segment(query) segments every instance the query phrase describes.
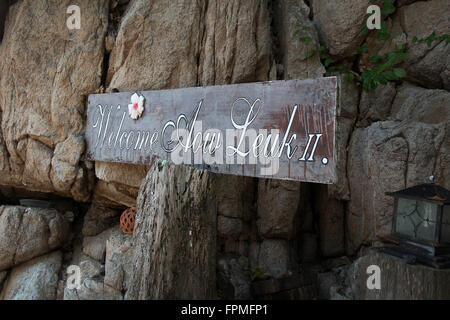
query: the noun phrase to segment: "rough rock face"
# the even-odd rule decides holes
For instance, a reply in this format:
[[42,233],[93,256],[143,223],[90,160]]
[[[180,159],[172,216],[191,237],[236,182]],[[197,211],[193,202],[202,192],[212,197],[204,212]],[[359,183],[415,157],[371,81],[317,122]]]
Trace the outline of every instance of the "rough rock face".
[[[203,1],[199,3],[186,0],[179,0],[170,2],[162,1],[137,0],[130,3],[127,11],[122,20],[114,48],[111,53],[108,75],[108,83],[110,88],[116,88],[122,91],[145,90],[194,86],[197,82],[197,58],[199,51],[202,32],[201,28],[202,14],[204,5]],[[183,33],[179,30],[188,30]]]
[[188,167],[171,165],[166,165],[161,168],[154,166],[149,172],[141,187],[137,203],[137,216],[133,238],[134,253],[131,264],[132,268],[130,283],[125,298],[132,299],[180,299],[184,298],[197,299],[207,299],[216,297],[216,219],[217,211],[215,201],[216,191],[213,174]]
[[271,64],[271,40],[269,6],[267,0],[255,0],[243,1],[235,0],[227,1],[213,0],[207,2],[203,31],[203,36],[200,40],[201,45],[200,54],[200,62],[198,68],[198,85],[209,85],[261,81],[268,80]]
[[360,97],[357,87],[353,84],[344,79],[344,77],[338,75],[339,81],[339,100],[337,108],[335,145],[336,149],[336,183],[328,186],[328,196],[331,198],[341,200],[350,200],[350,193],[347,176],[347,170],[346,166],[347,160],[347,150],[349,141],[354,128],[355,121],[358,115],[358,108]]
[[248,222],[252,217],[254,215],[255,209],[253,204],[255,199],[254,192],[254,179],[250,177],[246,177],[230,175],[216,174],[215,176],[217,187],[221,192],[216,195],[218,211],[218,215],[229,218],[236,218]]
[[106,243],[105,266],[105,274],[104,283],[109,286],[121,292],[127,291],[129,287],[131,275],[132,266],[131,264],[133,256],[132,236],[125,234],[117,227],[113,231]]
[[435,176],[436,182],[448,188],[448,174],[449,126],[450,94],[442,90],[428,90],[405,84],[399,88],[390,109],[390,114],[391,121],[382,121],[376,122],[366,128],[359,128],[355,130],[350,143],[348,168],[351,196],[347,217],[347,249],[351,252],[355,252],[360,245],[375,240],[375,236],[383,236],[390,233],[393,204],[393,199],[385,194],[385,192],[400,190],[404,188],[427,182],[430,175]]
[[[355,261],[348,271],[347,282],[352,290],[355,299],[384,300],[430,300],[441,299],[446,300],[450,299],[450,289],[448,285],[450,278],[450,274],[449,270],[439,270],[420,265],[409,265],[397,258],[370,250],[369,254],[362,257]],[[371,265],[376,265],[380,267],[381,273],[381,277],[380,281],[381,289],[371,290],[367,289],[367,268]]]
[[276,278],[281,278],[292,273],[293,267],[293,261],[290,260],[289,244],[288,240],[270,239],[266,239],[260,243],[254,242],[250,247],[250,263],[251,269],[259,273]]
[[358,120],[360,125],[367,125],[373,122],[380,121],[384,121],[389,118],[393,101],[397,93],[394,83],[389,83],[386,85],[377,87],[374,91],[370,92],[363,92],[361,95],[360,107]]
[[312,0],[313,19],[318,29],[320,37],[323,42],[328,49],[331,55],[341,56],[345,56],[351,53],[353,54],[363,40],[364,36],[361,31],[366,19],[365,20],[368,3],[366,0],[341,0],[337,1],[319,0]]
[[93,92],[100,86],[103,57],[103,38],[106,31],[108,6],[106,0],[96,1],[83,0],[78,2],[83,16],[83,25],[80,30],[72,31],[65,27],[67,16],[63,14],[55,14],[56,10],[65,13],[71,1],[36,1],[24,0],[16,3],[10,7],[3,39],[0,49],[0,105],[2,118],[0,140],[0,170],[2,177],[0,184],[21,187],[36,191],[53,192],[65,196],[69,196],[79,201],[85,201],[89,199],[92,186],[88,167],[80,159],[85,147],[83,138],[84,128],[85,96]]
[[107,241],[118,227],[118,226],[106,230],[95,236],[88,236],[83,239],[83,253],[91,258],[101,262],[103,258],[106,251],[106,245]]
[[248,267],[249,263],[247,258],[243,256],[227,255],[218,258],[218,270],[217,274],[218,280],[218,286],[221,288],[227,288],[226,292],[221,292],[221,299],[241,299],[245,300],[251,298],[250,287],[251,276]]
[[58,280],[58,274],[61,267],[62,255],[60,251],[56,251],[56,252],[33,259],[17,267],[13,268],[5,284],[2,292],[0,298],[6,300],[55,300],[56,296]]
[[83,223],[82,234],[85,236],[95,236],[112,226],[118,224],[119,220],[120,211],[104,207],[102,207],[92,204],[89,208],[84,218]]
[[[274,1],[274,14],[276,18],[274,19],[275,29],[277,36],[279,55],[283,57],[282,64],[285,79],[293,79],[314,78],[323,76],[325,72],[325,68],[321,63],[318,54],[310,58],[306,58],[308,51],[316,48],[319,41],[316,29],[309,17],[310,13],[310,9],[303,1],[291,0]],[[303,42],[299,38],[306,35],[312,39],[308,45]],[[297,29],[302,31],[301,32],[296,33]]]
[[283,181],[268,179],[260,179],[258,189],[258,218],[257,223],[259,235],[268,238],[280,238],[291,239],[294,234],[294,230],[295,226],[294,221],[297,214],[300,200],[300,183],[289,181]]
[[99,262],[86,256],[82,256],[77,264],[80,268],[81,281],[80,286],[72,289],[66,286],[64,290],[63,300],[122,300],[123,296],[120,291],[104,283],[103,278],[100,274],[100,268],[101,266]]
[[113,205],[129,207],[135,205],[135,200],[137,197],[139,187],[149,168],[149,166],[145,166],[129,164],[115,163],[95,162],[95,173],[98,179],[100,179],[96,186],[94,197],[94,202],[100,205],[103,204],[109,206]]
[[345,253],[345,214],[344,203],[333,198],[329,197],[326,186],[319,186],[315,186],[315,197],[314,201],[318,215],[319,233],[319,245],[322,256],[327,257],[336,257]]
[[28,208],[24,207],[5,206],[0,206],[0,270],[4,270],[43,254],[56,249],[62,246],[68,235],[70,228],[70,223],[57,211],[53,209]]

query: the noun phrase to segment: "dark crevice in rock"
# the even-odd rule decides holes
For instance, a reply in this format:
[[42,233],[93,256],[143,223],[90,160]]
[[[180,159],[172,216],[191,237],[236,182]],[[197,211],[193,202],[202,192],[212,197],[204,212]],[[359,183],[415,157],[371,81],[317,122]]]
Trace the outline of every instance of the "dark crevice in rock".
[[308,18],[310,18],[308,19],[312,21],[314,20],[314,16],[313,7],[311,4],[311,1],[309,0],[304,0],[304,3],[310,8],[310,12]]
[[197,77],[196,82],[196,86],[200,86],[201,84],[201,63],[202,53],[205,49],[206,37],[207,33],[206,26],[206,15],[208,11],[209,0],[205,0],[205,4],[202,8],[201,12],[201,17],[199,20],[199,37],[198,46],[196,54],[196,64],[197,68],[196,77]]
[[129,0],[110,0],[109,5],[108,23],[107,30],[104,42],[104,54],[102,71],[101,82],[101,86],[103,90],[107,88],[111,80],[108,76],[109,68],[110,53],[113,48],[118,32],[122,17],[123,17],[127,9],[129,4]]
[[9,7],[8,2],[9,1],[4,1],[0,2],[0,44],[2,41],[5,24],[5,22]]
[[[277,71],[276,80],[280,80],[284,79],[284,69],[276,67],[283,64],[283,59],[284,53],[281,44],[282,35],[280,33],[282,29],[281,25],[282,23],[281,19],[280,4],[274,0],[269,0],[269,11],[271,18],[271,28],[272,52],[272,56],[271,63],[275,65]],[[274,67],[271,64],[269,72],[269,80],[270,78],[270,70]]]
[[0,44],[1,44],[5,27],[5,23],[6,19],[9,9],[9,7],[16,3],[19,0],[2,0],[0,3]]
[[107,76],[109,67],[109,63],[110,53],[106,51],[106,49],[105,48],[103,59],[102,73],[101,80],[101,86],[103,86],[103,88],[106,88],[108,84],[107,83]]
[[61,250],[63,254],[62,265],[60,271],[58,275],[58,280],[65,284],[67,280],[67,268],[72,264],[73,260],[73,254],[77,245],[81,247],[83,239],[82,229],[84,221],[85,216],[87,211],[87,205],[83,204],[75,203],[73,208],[77,210],[74,213],[74,219],[71,225],[71,230],[66,242],[60,250]]

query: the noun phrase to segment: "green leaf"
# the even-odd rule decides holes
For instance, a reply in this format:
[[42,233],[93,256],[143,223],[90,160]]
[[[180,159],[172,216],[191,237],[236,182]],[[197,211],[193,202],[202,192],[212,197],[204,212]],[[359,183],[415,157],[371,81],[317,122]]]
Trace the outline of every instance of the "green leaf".
[[318,50],[318,51],[322,52],[325,51],[325,47],[324,46],[320,46]]
[[414,36],[412,40],[413,43],[417,43],[418,41],[419,40],[417,36]]
[[294,37],[298,35],[300,31],[301,30],[295,30],[293,34]]
[[300,37],[300,40],[306,43],[307,45],[311,40],[311,38],[307,36],[303,36],[305,37]]
[[403,53],[398,53],[397,55],[397,59],[400,60],[407,58],[409,56],[408,53],[402,52]]
[[384,41],[389,39],[390,38],[390,34],[385,32],[382,32],[382,31],[378,33],[376,38],[377,40],[381,40]]
[[390,15],[394,13],[395,13],[396,9],[396,6],[395,8],[394,4],[387,2],[386,1],[383,5],[381,12],[382,14],[386,15]]
[[369,47],[364,46],[362,47],[360,47],[357,52],[358,54],[362,54],[366,52],[367,52],[368,48]]
[[306,54],[306,58],[309,58],[315,55],[316,51],[317,50],[311,50]]
[[440,41],[446,40],[445,41],[445,46],[447,46],[449,44],[450,40],[450,36],[447,34],[443,34],[437,39]]
[[363,35],[367,35],[369,32],[369,30],[366,24],[364,24],[364,25],[361,32],[362,32]]
[[369,61],[372,63],[376,63],[382,60],[382,57],[377,55],[375,55],[371,57]]
[[384,84],[382,85],[386,85],[388,82],[388,81],[383,75],[380,75],[378,79],[379,83]]
[[385,78],[389,81],[394,81],[398,79],[398,78],[392,71],[388,71],[383,74]]
[[305,26],[303,26],[302,29],[304,31],[306,31],[308,28]]
[[348,73],[346,79],[348,80],[346,81],[353,82],[355,78],[354,74],[350,73]]
[[394,74],[399,78],[404,78],[407,74],[405,70],[401,68],[398,68],[394,69]]
[[433,30],[432,34],[431,34],[426,38],[426,42],[428,47],[432,47],[431,46],[434,40],[436,40],[436,34]]
[[327,68],[331,63],[332,62],[330,58],[327,58],[324,63],[325,67]]

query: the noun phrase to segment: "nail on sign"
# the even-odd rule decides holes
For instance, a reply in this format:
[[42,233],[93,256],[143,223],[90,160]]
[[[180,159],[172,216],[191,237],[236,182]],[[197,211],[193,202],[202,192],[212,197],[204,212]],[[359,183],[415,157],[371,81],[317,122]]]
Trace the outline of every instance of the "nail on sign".
[[337,85],[336,77],[314,79],[267,82],[125,93],[95,94],[89,96],[86,136],[88,160],[142,164],[152,164],[164,160],[177,164],[182,164],[219,173],[330,184],[335,182],[335,128]]

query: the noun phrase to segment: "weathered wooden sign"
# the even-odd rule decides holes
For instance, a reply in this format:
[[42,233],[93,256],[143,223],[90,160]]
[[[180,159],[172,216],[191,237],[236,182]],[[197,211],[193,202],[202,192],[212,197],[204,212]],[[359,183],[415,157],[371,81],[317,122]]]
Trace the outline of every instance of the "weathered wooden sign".
[[337,80],[334,76],[320,79],[279,81],[204,87],[200,87],[128,93],[94,94],[89,96],[86,136],[88,160],[142,164],[150,164],[165,160],[178,164],[189,165],[215,172],[249,176],[313,182],[330,184],[335,181],[335,128]]

